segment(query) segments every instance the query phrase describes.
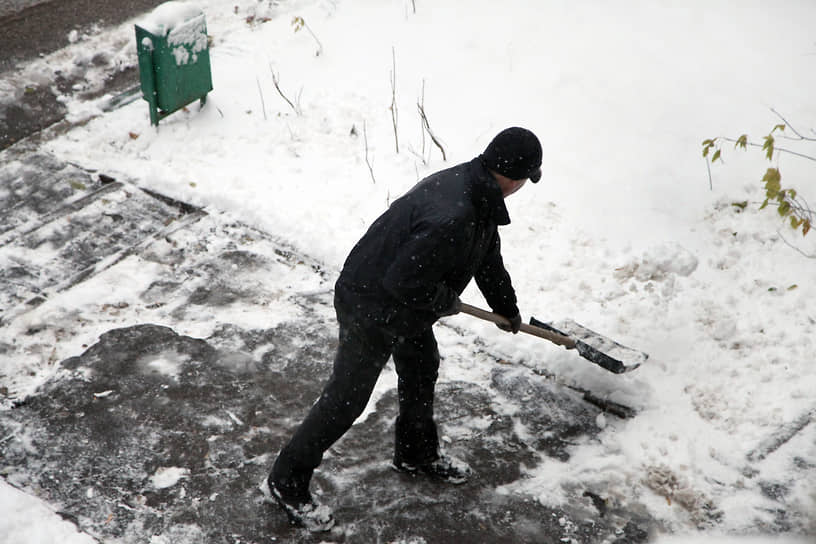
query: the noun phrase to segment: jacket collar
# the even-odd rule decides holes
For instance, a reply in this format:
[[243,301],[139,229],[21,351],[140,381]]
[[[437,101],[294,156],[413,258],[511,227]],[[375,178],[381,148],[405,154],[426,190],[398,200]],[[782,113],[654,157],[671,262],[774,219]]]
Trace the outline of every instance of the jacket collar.
[[497,182],[493,176],[484,165],[479,157],[473,159],[470,163],[471,170],[473,174],[471,178],[472,182],[472,202],[477,209],[480,217],[491,219],[496,225],[506,225],[510,223],[510,219],[501,190]]

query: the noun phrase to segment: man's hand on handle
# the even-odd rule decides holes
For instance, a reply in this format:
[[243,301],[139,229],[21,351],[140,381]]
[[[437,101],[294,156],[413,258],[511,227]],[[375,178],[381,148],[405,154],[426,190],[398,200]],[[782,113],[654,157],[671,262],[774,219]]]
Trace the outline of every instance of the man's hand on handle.
[[[497,327],[504,331],[516,334],[520,331],[522,320],[520,313],[518,313],[512,317],[502,316],[510,322],[501,324],[497,323]],[[462,308],[462,303],[458,296],[456,297],[451,305],[440,313],[440,317],[443,317],[455,315],[461,312]]]
[[507,332],[511,332],[516,335],[519,331],[521,326],[522,320],[520,313],[519,313],[512,317],[506,317],[510,323],[508,324],[496,324],[499,328]]
[[450,316],[457,314],[461,312],[461,306],[462,304],[460,298],[456,296],[453,302],[450,307],[444,310],[440,315],[440,317]]

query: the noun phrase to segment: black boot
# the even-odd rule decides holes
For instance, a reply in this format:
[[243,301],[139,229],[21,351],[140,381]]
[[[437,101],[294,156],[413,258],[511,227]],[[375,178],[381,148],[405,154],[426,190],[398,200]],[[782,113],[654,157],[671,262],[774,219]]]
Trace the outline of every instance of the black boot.
[[414,464],[408,463],[395,456],[393,463],[394,469],[400,472],[413,475],[424,474],[432,478],[447,482],[453,484],[461,484],[466,482],[472,473],[471,468],[463,461],[451,456],[440,454],[435,460],[428,463],[420,464]]
[[286,513],[291,524],[303,527],[313,532],[329,531],[335,524],[331,508],[314,500],[307,489],[298,488],[275,482],[272,473],[261,484],[260,488],[268,502],[276,502]]

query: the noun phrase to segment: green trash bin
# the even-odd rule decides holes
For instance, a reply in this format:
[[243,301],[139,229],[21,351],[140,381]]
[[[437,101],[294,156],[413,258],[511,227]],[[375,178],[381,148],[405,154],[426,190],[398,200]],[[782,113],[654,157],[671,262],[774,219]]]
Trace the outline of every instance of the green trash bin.
[[204,105],[208,93],[213,89],[205,18],[202,10],[188,2],[170,1],[160,5],[144,20],[135,25],[141,91],[144,99],[149,103],[151,125],[158,126],[159,120],[198,99]]

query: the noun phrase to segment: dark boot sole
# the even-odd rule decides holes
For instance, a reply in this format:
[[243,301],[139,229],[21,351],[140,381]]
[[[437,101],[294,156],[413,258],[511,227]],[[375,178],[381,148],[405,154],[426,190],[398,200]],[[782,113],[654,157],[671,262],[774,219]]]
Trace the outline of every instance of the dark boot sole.
[[[335,521],[330,511],[328,513],[328,520],[310,520],[307,515],[285,501],[282,497],[278,489],[266,478],[259,487],[264,495],[265,501],[270,504],[274,501],[285,513],[291,525],[305,528],[311,532],[326,532],[331,530],[335,526]],[[328,508],[324,506],[317,506],[316,510],[322,508]]]
[[466,483],[469,479],[470,476],[461,478],[453,478],[441,476],[437,473],[417,467],[401,465],[391,462],[391,468],[396,472],[414,477],[420,476],[425,476],[433,480],[454,485],[460,485]]

